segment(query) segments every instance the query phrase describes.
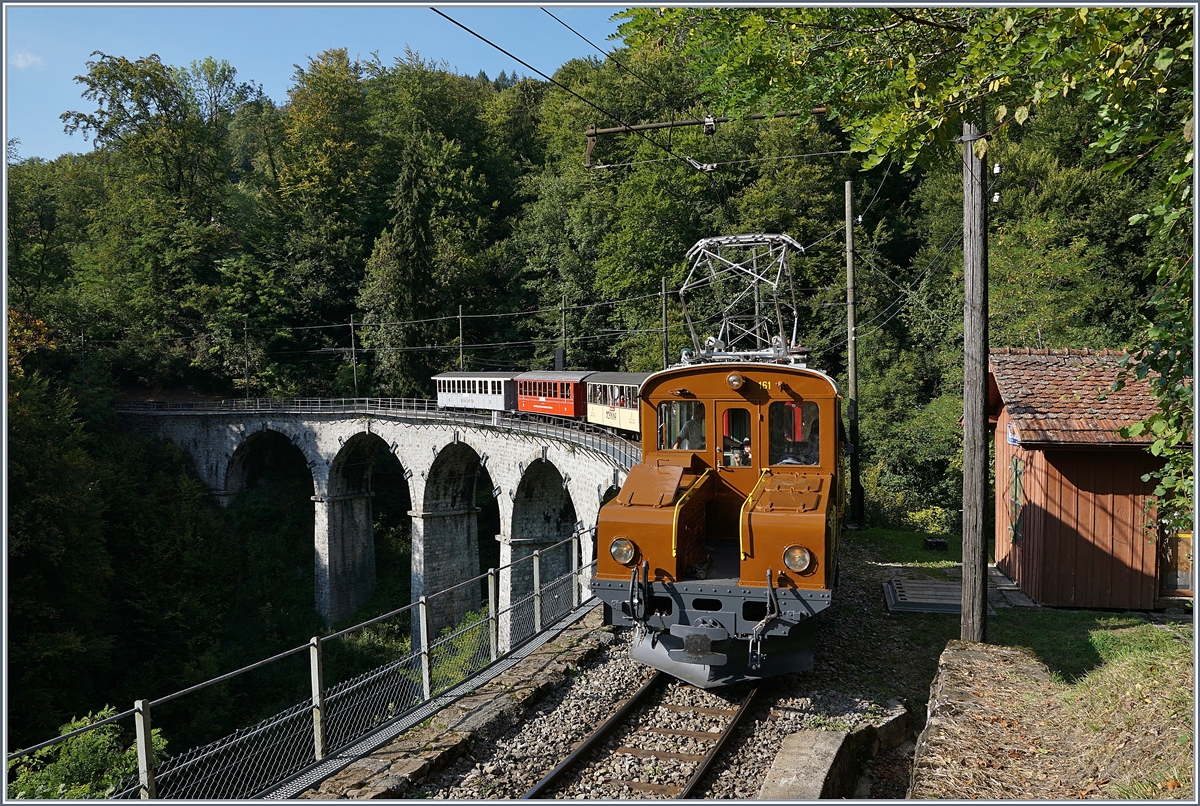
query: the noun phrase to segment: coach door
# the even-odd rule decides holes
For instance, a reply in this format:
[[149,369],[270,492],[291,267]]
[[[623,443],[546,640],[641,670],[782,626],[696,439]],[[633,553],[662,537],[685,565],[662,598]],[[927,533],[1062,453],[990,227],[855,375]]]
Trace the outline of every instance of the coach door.
[[722,403],[718,401],[716,405],[715,437],[715,465],[718,477],[718,484],[710,514],[710,533],[725,539],[737,539],[742,505],[758,479],[758,447],[757,409],[741,402]]

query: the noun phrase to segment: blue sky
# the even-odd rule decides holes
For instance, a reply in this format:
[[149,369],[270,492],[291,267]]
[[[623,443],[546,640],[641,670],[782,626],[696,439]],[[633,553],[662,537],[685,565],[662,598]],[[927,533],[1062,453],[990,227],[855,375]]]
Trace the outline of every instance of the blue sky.
[[[86,63],[93,50],[134,59],[156,52],[165,64],[184,66],[207,56],[226,60],[237,69],[239,79],[259,83],[275,102],[284,102],[296,67],[322,51],[342,47],[365,59],[376,51],[386,65],[404,54],[406,45],[428,61],[445,62],[457,73],[475,76],[481,69],[493,78],[501,72],[530,74],[524,67],[441,18],[424,5],[366,4],[351,7],[275,5],[109,6],[97,4],[22,6],[4,5],[5,139],[20,138],[19,156],[53,158],[63,153],[89,151],[92,145],[80,135],[66,136],[59,115],[68,110],[90,111],[94,107],[82,98],[74,76],[86,72]],[[437,6],[445,13],[549,75],[571,58],[601,54],[537,6],[477,6]],[[546,5],[546,9],[598,46],[610,51],[618,42],[607,39],[617,28],[609,19],[622,6]]]

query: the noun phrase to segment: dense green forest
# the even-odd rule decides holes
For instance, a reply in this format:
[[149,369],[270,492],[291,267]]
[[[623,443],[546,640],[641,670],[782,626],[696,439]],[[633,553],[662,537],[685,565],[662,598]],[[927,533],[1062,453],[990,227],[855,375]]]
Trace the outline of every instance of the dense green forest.
[[[812,364],[845,380],[844,182],[855,182],[862,467],[871,523],[953,532],[961,499],[962,207],[960,146],[931,140],[915,159],[865,159],[838,118],[734,120],[707,136],[697,127],[600,138],[586,169],[584,126],[688,119],[755,109],[724,107],[689,55],[656,46],[652,36],[608,59],[575,60],[559,68],[552,81],[454,74],[411,53],[389,65],[328,49],[297,70],[286,99],[270,99],[223,61],[167,66],[155,56],[95,55],[78,78],[84,111],[65,111],[64,124],[91,137],[95,149],[50,160],[21,158],[19,142],[8,142],[9,731],[14,748],[44,739],[73,717],[165,694],[305,640],[323,629],[312,608],[311,518],[302,476],[248,491],[228,509],[217,507],[177,449],[118,429],[111,405],[119,399],[267,396],[431,396],[430,375],[459,365],[480,370],[549,369],[565,321],[568,368],[644,371],[660,368],[659,289],[683,282],[686,250],[702,236],[782,231],[807,247],[794,281],[803,304],[800,339],[813,350]],[[1104,136],[1105,98],[1066,92],[1023,113],[1022,125],[996,127],[987,160],[1003,164],[989,209],[992,346],[1127,348],[1145,344],[1167,242],[1130,217],[1157,204],[1172,168],[1150,159],[1113,172],[1110,153],[1090,146]],[[398,506],[377,511],[381,590],[355,619],[407,601],[407,533]],[[246,698],[220,690],[205,703],[206,732],[246,717]],[[686,346],[681,311],[669,303],[671,352]],[[679,154],[716,167],[699,171]]]

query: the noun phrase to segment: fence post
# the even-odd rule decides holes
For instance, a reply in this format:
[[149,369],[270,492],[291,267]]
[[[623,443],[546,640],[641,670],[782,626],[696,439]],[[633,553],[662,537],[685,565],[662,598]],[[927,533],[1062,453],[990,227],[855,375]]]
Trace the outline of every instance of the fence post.
[[490,642],[491,649],[490,654],[490,660],[494,662],[498,657],[498,632],[496,568],[488,568],[488,611]]
[[420,646],[423,695],[425,701],[431,700],[432,695],[431,673],[430,662],[429,622],[427,608],[427,601],[425,596],[420,596],[418,603],[418,610],[420,626],[421,642]]
[[152,741],[152,731],[149,700],[135,700],[135,728],[140,787],[140,798],[145,799],[157,799],[154,769],[154,753]]
[[534,613],[534,626],[535,634],[540,633],[542,629],[541,593],[540,550],[533,551],[533,579],[534,591],[533,595]]
[[310,643],[310,658],[312,697],[312,713],[313,723],[315,760],[319,761],[323,759],[326,753],[326,732],[322,653],[322,644],[319,636],[312,636]]
[[572,580],[571,586],[572,592],[572,603],[573,609],[578,608],[581,602],[581,587],[582,583],[580,571],[581,541],[580,539],[581,533],[577,530],[572,536],[571,552],[572,552],[571,562]]

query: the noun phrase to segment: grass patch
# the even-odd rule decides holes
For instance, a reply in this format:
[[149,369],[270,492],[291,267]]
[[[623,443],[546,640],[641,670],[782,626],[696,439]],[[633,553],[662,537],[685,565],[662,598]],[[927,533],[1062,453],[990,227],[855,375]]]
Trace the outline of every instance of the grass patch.
[[1067,688],[1063,696],[1080,731],[1088,738],[1084,761],[1105,770],[1110,781],[1105,791],[1108,796],[1133,799],[1192,798],[1194,791],[1191,769],[1194,750],[1193,695],[1194,682],[1193,645],[1190,625],[1180,630],[1158,628],[1147,624],[1136,627],[1097,632],[1093,639],[1104,662]]
[[1068,610],[1049,608],[1013,608],[1000,611],[988,621],[988,643],[1027,647],[1049,668],[1055,680],[1068,685],[1073,684],[1094,669],[1128,655],[1149,655],[1178,643],[1174,632],[1153,625],[1137,614],[1119,614],[1080,610]]
[[[1029,682],[1029,689],[999,703],[1001,707],[1030,717],[1021,723],[1034,744],[1045,739],[1058,755],[1026,769],[1067,778],[1051,781],[1022,777],[1009,770],[1004,791],[1036,796],[1037,789],[1053,783],[1077,795],[1110,798],[1195,800],[1191,761],[1194,753],[1194,635],[1191,623],[1154,624],[1141,613],[1036,608],[1000,608],[987,619],[987,643],[1028,649],[1051,671],[1051,686]],[[923,532],[883,529],[847,533],[843,545],[846,560],[873,564],[872,578],[893,574],[906,577],[958,577],[961,560],[961,537],[947,536],[948,552],[925,551]],[[947,642],[960,636],[960,619],[952,614],[907,613],[897,617],[911,665],[929,664],[930,676]],[[882,686],[890,684],[896,669],[882,663],[877,672]],[[997,757],[996,775],[1016,756]]]
[[[851,544],[869,545],[873,561],[880,564],[895,564],[920,568],[937,569],[950,568],[962,562],[962,537],[953,535],[928,535],[924,533],[877,528],[872,528],[847,534],[847,542]],[[926,550],[924,544],[927,537],[946,539],[948,548],[947,552]]]

